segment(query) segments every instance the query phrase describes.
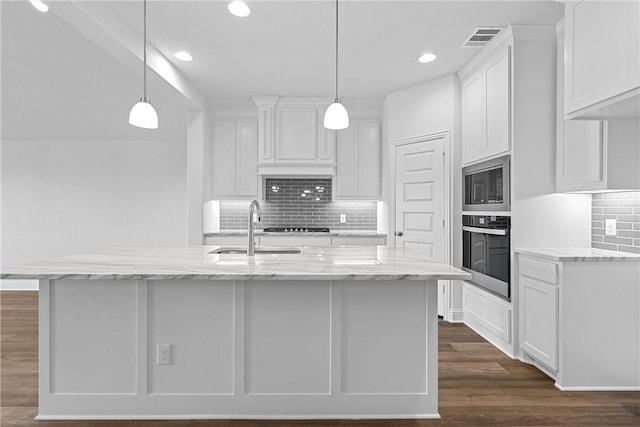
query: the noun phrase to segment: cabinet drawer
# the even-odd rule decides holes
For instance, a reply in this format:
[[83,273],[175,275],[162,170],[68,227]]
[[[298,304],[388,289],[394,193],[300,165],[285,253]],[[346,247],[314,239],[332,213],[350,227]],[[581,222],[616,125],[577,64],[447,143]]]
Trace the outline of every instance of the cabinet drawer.
[[527,276],[553,284],[558,284],[558,268],[557,264],[537,260],[521,256],[519,262],[519,274]]
[[206,240],[206,245],[225,246],[242,246],[246,247],[247,243],[247,236],[227,236],[221,235],[223,236],[207,236],[205,242]]
[[332,239],[332,245],[335,246],[368,246],[385,245],[386,237],[372,236],[359,236],[355,237],[343,236],[334,236]]

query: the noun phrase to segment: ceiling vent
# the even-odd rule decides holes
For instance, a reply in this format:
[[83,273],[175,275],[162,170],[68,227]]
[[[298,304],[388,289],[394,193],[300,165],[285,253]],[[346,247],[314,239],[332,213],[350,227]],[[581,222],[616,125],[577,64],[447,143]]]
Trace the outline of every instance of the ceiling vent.
[[496,37],[503,28],[504,27],[477,27],[468,38],[464,42],[461,47],[472,48],[483,47]]

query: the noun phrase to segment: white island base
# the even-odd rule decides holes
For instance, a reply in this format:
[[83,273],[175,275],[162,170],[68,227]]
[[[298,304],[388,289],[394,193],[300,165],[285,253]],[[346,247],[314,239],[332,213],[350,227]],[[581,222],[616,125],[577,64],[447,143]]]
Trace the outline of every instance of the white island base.
[[[61,280],[40,280],[40,372],[39,419],[165,419],[202,418],[240,419],[438,418],[436,280],[107,280],[74,278]],[[170,365],[158,365],[158,344],[170,344]]]

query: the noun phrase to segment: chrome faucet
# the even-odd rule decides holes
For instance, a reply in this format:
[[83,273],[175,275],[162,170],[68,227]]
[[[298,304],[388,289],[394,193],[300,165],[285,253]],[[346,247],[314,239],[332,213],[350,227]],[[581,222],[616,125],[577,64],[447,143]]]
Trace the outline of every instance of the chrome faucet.
[[253,200],[249,207],[248,230],[247,252],[247,256],[255,256],[254,226],[253,218],[254,214],[254,209],[257,209],[257,218],[258,222],[261,221],[261,210],[259,202],[257,200]]

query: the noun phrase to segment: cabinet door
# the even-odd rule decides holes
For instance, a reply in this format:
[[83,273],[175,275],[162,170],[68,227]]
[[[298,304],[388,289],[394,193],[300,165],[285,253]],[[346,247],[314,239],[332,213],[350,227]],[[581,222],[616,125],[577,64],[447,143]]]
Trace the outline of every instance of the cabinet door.
[[599,121],[577,120],[566,120],[559,123],[563,128],[562,136],[557,141],[557,191],[574,191],[594,189],[599,185],[603,184],[604,175],[603,150],[603,124]]
[[520,329],[521,333],[521,346],[524,351],[553,370],[558,370],[558,286],[553,285],[524,276],[520,274],[519,278],[521,321]]
[[485,89],[484,93],[485,97],[486,117],[485,121],[486,127],[486,155],[492,155],[508,151],[510,147],[510,46],[506,46],[503,50],[499,51],[493,58],[491,58],[483,68],[483,72]]
[[483,70],[479,70],[462,83],[462,121],[463,127],[462,131],[463,145],[463,163],[467,163],[471,161],[482,157],[485,150],[484,109],[482,71]]
[[285,162],[294,161],[312,161],[317,159],[318,125],[317,109],[279,109],[277,113],[275,150],[276,154],[276,161],[281,161]]
[[257,158],[257,141],[258,139],[256,122],[239,122],[236,126],[236,147],[235,170],[235,195],[256,197],[258,193]]
[[213,173],[213,192],[215,196],[231,196],[235,195],[236,149],[236,126],[235,122],[229,121],[223,122],[215,122],[213,126],[213,148],[212,153],[213,157],[212,161]]
[[618,95],[640,86],[640,56],[639,1],[596,1],[584,0],[565,2],[566,36],[566,52],[564,113],[568,114]]
[[358,195],[358,142],[357,138],[358,132],[358,128],[357,124],[352,123],[349,127],[337,132],[336,161],[337,159],[336,176],[336,197],[354,197]]
[[380,130],[379,123],[375,122],[363,122],[358,124],[358,196],[362,198],[368,198],[377,199],[380,193]]

